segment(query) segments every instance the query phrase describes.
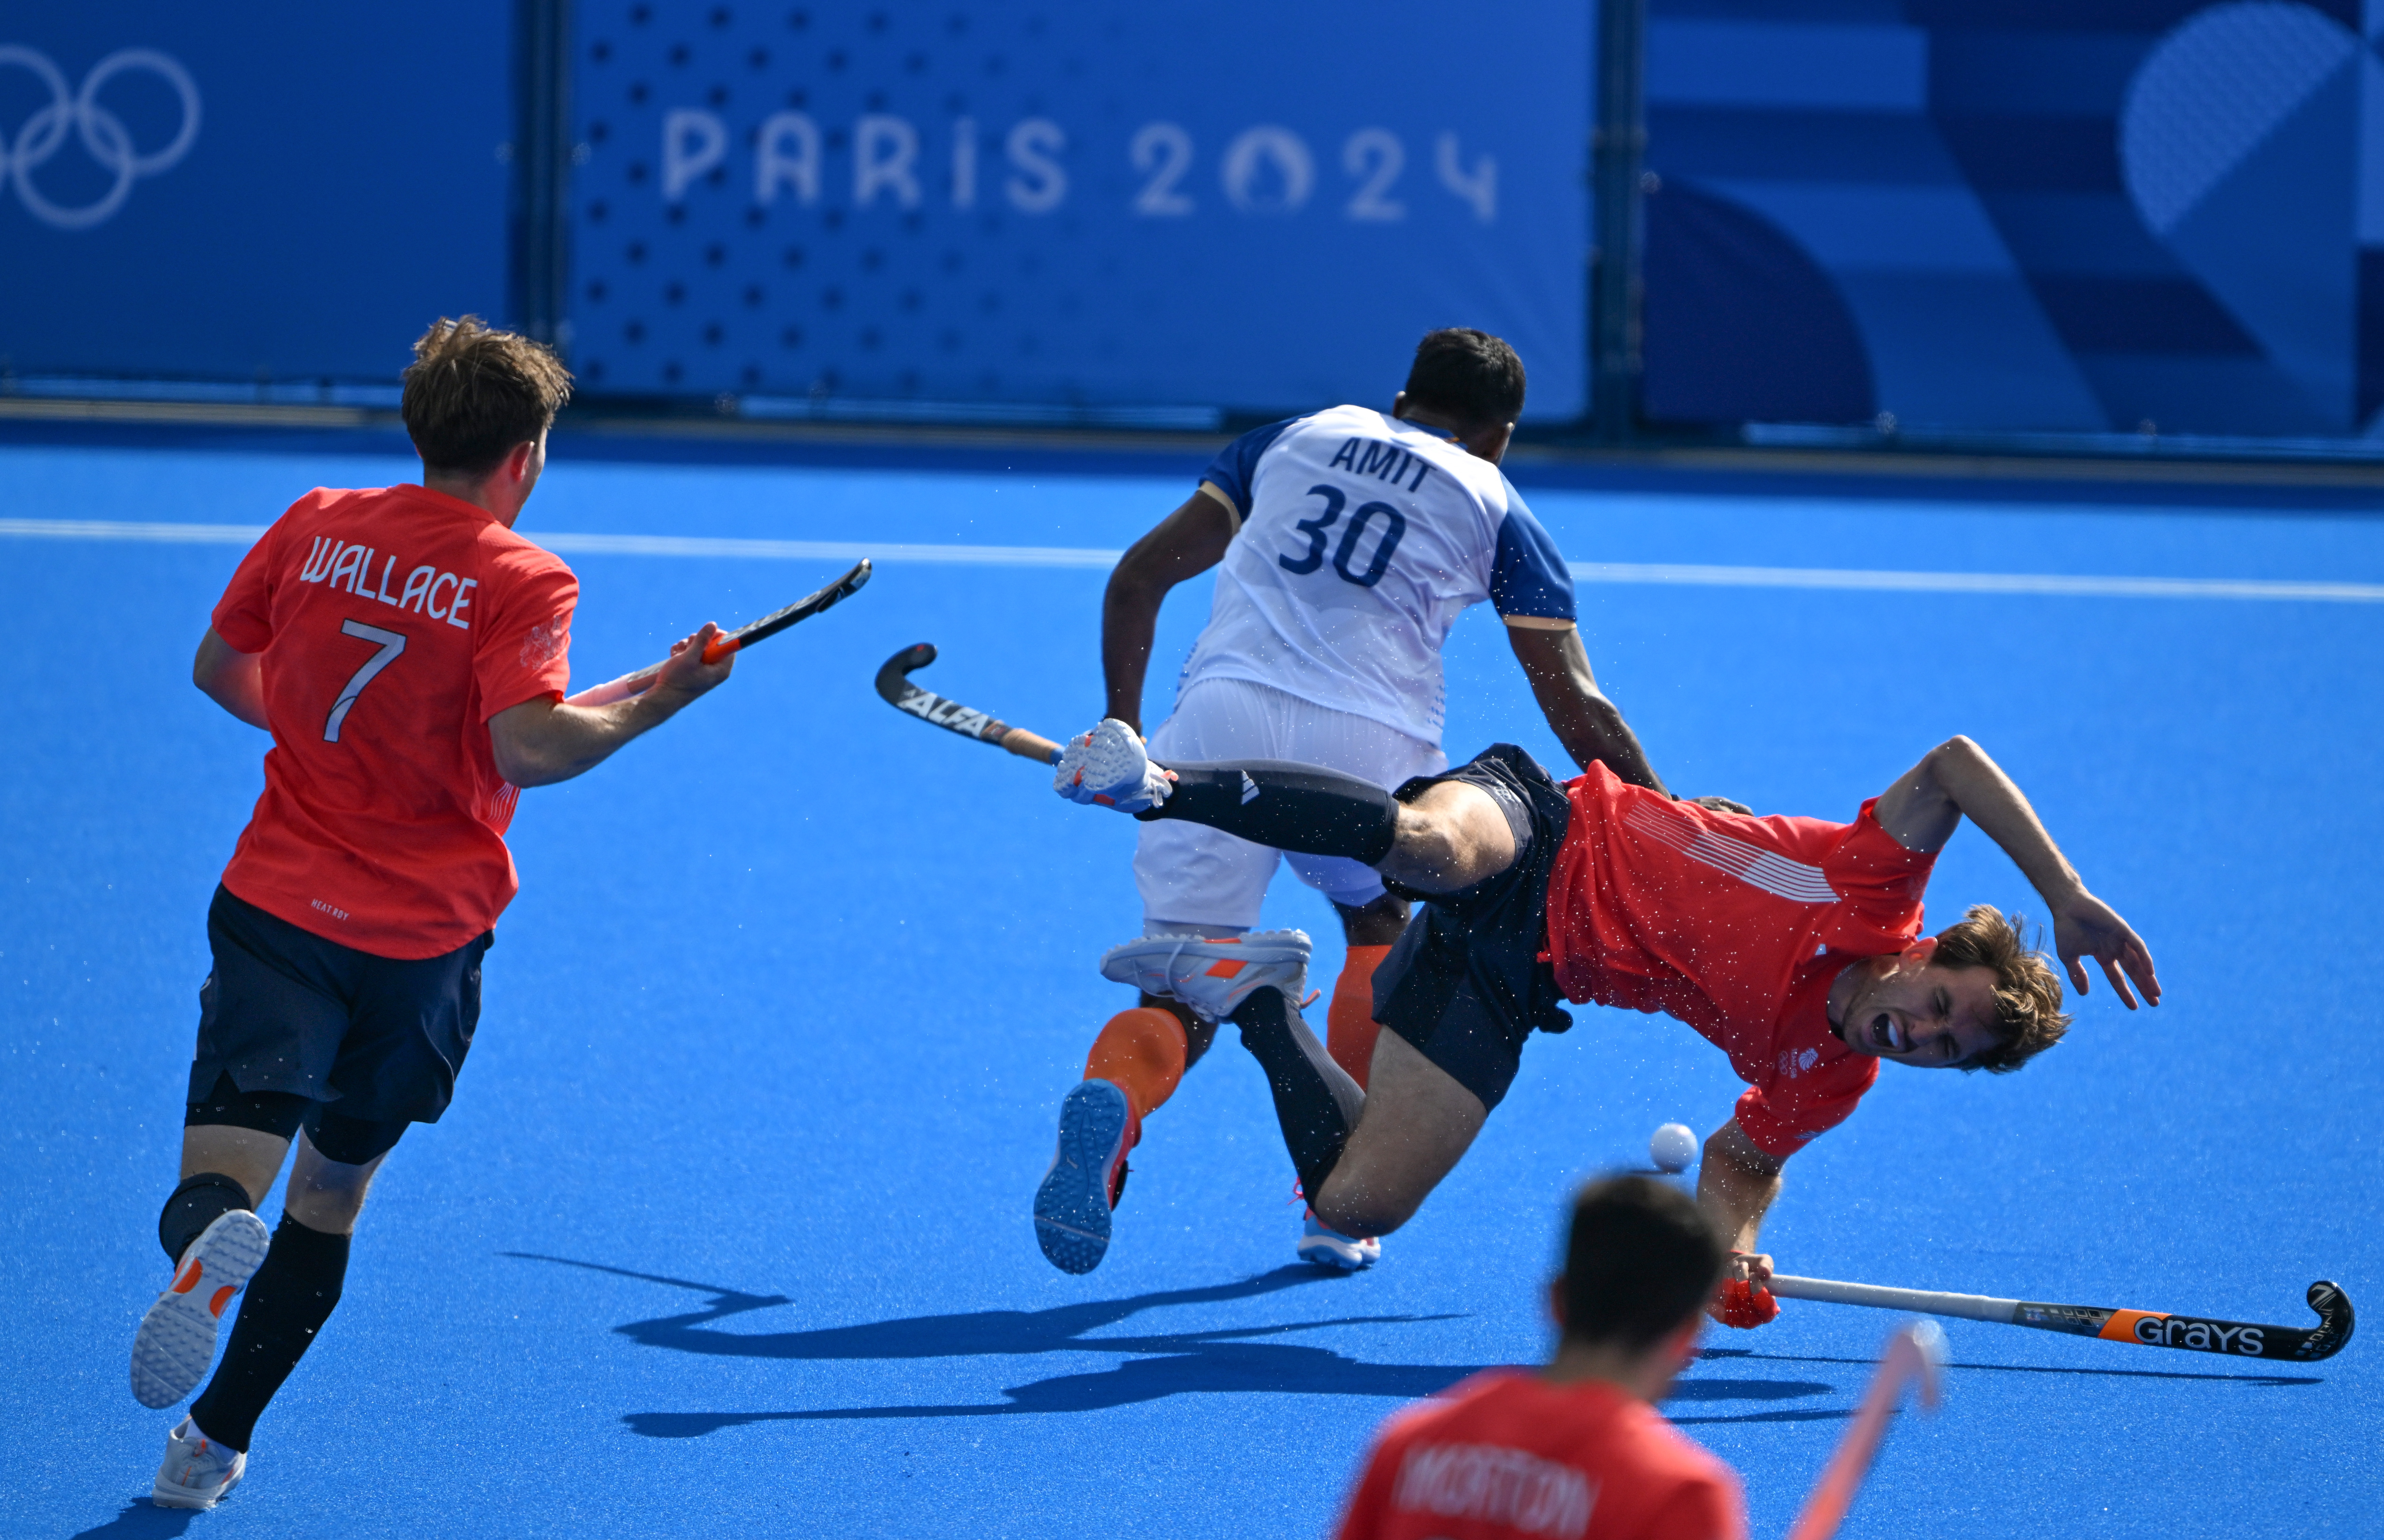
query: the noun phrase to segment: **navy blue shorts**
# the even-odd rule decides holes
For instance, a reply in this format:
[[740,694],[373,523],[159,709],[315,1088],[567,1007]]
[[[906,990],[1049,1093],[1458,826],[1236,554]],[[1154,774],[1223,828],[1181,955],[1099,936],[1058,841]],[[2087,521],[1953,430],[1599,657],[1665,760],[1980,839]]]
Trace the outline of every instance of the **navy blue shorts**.
[[1547,885],[1570,821],[1571,804],[1563,789],[1526,751],[1500,743],[1441,776],[1410,779],[1393,795],[1410,803],[1434,785],[1456,780],[1485,790],[1505,814],[1515,838],[1518,857],[1508,869],[1457,893],[1430,896],[1387,883],[1391,890],[1423,901],[1373,976],[1374,1019],[1404,1038],[1491,1109],[1502,1100],[1518,1071],[1522,1045],[1533,1031],[1563,1032],[1572,1025],[1545,953]]
[[288,1094],[331,1106],[343,1121],[381,1124],[434,1123],[444,1113],[480,1014],[481,960],[494,940],[491,932],[441,956],[416,961],[381,958],[325,939],[250,904],[218,886],[207,916],[214,967],[201,992],[201,1014],[186,1102],[194,1109],[221,1102],[217,1081],[227,1075],[240,1092]]

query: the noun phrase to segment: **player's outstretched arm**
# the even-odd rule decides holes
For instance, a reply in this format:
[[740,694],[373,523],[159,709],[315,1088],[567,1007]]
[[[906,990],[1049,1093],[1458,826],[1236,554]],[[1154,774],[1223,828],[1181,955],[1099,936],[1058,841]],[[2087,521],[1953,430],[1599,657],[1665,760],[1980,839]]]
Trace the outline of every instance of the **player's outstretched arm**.
[[1755,1252],[1764,1217],[1782,1189],[1782,1161],[1758,1148],[1733,1118],[1711,1134],[1704,1144],[1698,1176],[1697,1202],[1717,1235],[1732,1252],[1745,1254],[1733,1261],[1732,1275],[1760,1285],[1769,1281],[1770,1259]]
[[2089,993],[2089,975],[2081,959],[2093,956],[2125,1005],[2137,1007],[2130,978],[2149,1003],[2158,1004],[2162,991],[2147,948],[2117,913],[2091,893],[2055,845],[2018,787],[1974,741],[1958,735],[1935,748],[1878,799],[1873,814],[1888,835],[1907,849],[1930,853],[1943,848],[1966,814],[2011,858],[2047,903],[2055,929],[2055,949],[2078,993]]
[[568,780],[595,766],[629,741],[654,727],[730,677],[736,653],[726,653],[716,664],[703,662],[704,647],[720,634],[717,627],[708,622],[696,635],[677,644],[653,684],[641,694],[605,706],[583,707],[542,698],[519,704],[490,717],[489,724],[496,768],[508,782],[524,789]]
[[210,627],[204,634],[193,661],[192,675],[193,684],[231,715],[251,726],[269,731],[263,701],[260,655],[236,652]]
[[1548,725],[1569,754],[1584,769],[1594,761],[1602,762],[1620,779],[1670,795],[1621,714],[1597,685],[1577,627],[1568,625],[1560,628],[1509,624],[1507,628],[1510,645]]
[[1238,524],[1232,506],[1204,482],[1201,489],[1126,552],[1111,573],[1104,596],[1102,621],[1102,658],[1107,702],[1105,714],[1141,731],[1142,694],[1161,603],[1171,588],[1215,566],[1223,558]]

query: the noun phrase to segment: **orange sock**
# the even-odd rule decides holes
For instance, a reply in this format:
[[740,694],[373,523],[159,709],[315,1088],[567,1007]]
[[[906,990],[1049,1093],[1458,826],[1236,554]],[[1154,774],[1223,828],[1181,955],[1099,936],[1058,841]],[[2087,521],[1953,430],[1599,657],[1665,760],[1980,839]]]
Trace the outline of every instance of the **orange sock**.
[[1158,1007],[1137,1007],[1118,1013],[1104,1026],[1088,1054],[1084,1078],[1110,1080],[1125,1091],[1138,1123],[1171,1098],[1186,1068],[1187,1043],[1183,1026],[1171,1012]]
[[1336,981],[1328,1012],[1328,1049],[1333,1059],[1364,1089],[1379,1025],[1372,1018],[1373,997],[1372,975],[1390,951],[1389,945],[1348,947],[1345,967]]

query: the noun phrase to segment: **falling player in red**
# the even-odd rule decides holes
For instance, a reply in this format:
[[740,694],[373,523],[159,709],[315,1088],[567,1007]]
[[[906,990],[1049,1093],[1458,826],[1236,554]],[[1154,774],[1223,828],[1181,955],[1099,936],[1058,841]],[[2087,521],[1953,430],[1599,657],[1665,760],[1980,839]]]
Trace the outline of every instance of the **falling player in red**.
[[[130,1365],[135,1396],[155,1409],[180,1402],[208,1371],[225,1308],[246,1287],[224,1364],[169,1438],[154,1492],[160,1506],[209,1509],[242,1478],[254,1423],[338,1303],[355,1222],[376,1172],[411,1123],[436,1123],[448,1105],[478,1018],[481,961],[518,882],[503,838],[519,789],[574,777],[727,678],[734,661],[702,662],[712,626],[680,646],[645,695],[599,709],[564,704],[577,582],[567,565],[513,529],[543,468],[547,433],[570,379],[547,349],[470,318],[432,326],[405,374],[402,414],[423,463],[422,484],[308,493],[270,528],[240,564],[198,648],[193,681],[229,714],[273,735],[260,796],[207,915],[214,967],[205,984],[187,1097],[180,1181],[160,1214],[159,1237],[176,1273],[140,1326]],[[255,1215],[294,1141],[296,1151],[279,1227],[270,1235]]]
[[1564,1273],[1549,1285],[1549,1306],[1562,1335],[1553,1359],[1538,1371],[1489,1371],[1394,1417],[1377,1436],[1340,1530],[1340,1540],[1745,1540],[1745,1527],[1739,1484],[1720,1460],[1674,1430],[1653,1408],[1691,1357],[1706,1304],[1724,1271],[1725,1252],[1692,1200],[1670,1186],[1644,1176],[1623,1176],[1584,1187],[1573,1207]]
[[1446,775],[1409,781],[1393,793],[1310,764],[1153,764],[1132,729],[1111,720],[1068,745],[1054,783],[1062,794],[1155,819],[1182,818],[1284,849],[1347,855],[1381,870],[1391,890],[1427,900],[1372,979],[1377,1037],[1369,1085],[1362,1092],[1316,1044],[1293,1005],[1305,993],[1306,936],[1287,931],[1217,940],[1145,939],[1111,949],[1103,972],[1236,1025],[1271,1077],[1282,1131],[1321,1220],[1348,1235],[1384,1234],[1404,1223],[1465,1152],[1514,1077],[1529,1034],[1570,1027],[1560,998],[1676,1015],[1724,1049],[1751,1089],[1706,1143],[1698,1196],[1717,1231],[1744,1254],[1720,1311],[1732,1324],[1757,1325],[1775,1312],[1755,1242],[1789,1155],[1850,1114],[1884,1060],[1924,1068],[2016,1070],[2066,1030],[2060,979],[2012,920],[1983,905],[1936,936],[1921,935],[1921,895],[1936,855],[1967,814],[2013,859],[2050,907],[2057,952],[2081,993],[2091,955],[2131,1009],[2130,977],[2156,1005],[2160,989],[2145,946],[2064,859],[2018,787],[1968,738],[1942,743],[1848,823],[1720,812],[1626,784],[1600,764],[1561,788],[1521,749],[1500,744]]

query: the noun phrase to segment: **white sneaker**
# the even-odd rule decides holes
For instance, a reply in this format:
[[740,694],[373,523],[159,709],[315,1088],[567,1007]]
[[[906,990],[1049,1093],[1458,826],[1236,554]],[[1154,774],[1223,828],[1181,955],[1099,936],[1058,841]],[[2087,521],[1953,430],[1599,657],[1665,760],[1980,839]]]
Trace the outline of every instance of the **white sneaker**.
[[1095,729],[1068,740],[1055,767],[1053,788],[1060,795],[1083,804],[1110,806],[1135,814],[1163,802],[1173,789],[1173,776],[1149,762],[1143,739],[1123,721],[1106,717]]
[[263,1263],[270,1244],[270,1232],[253,1211],[235,1209],[219,1216],[188,1247],[177,1266],[174,1282],[146,1311],[138,1329],[130,1360],[130,1385],[136,1397],[145,1408],[165,1409],[180,1401],[195,1388],[214,1360],[222,1313]]
[[167,1450],[154,1484],[152,1501],[159,1508],[205,1510],[212,1509],[244,1477],[245,1455],[206,1439],[187,1416],[169,1434]]
[[1312,944],[1305,931],[1292,930],[1248,933],[1235,938],[1206,938],[1165,936],[1145,938],[1112,948],[1102,955],[1099,972],[1111,981],[1133,985],[1147,994],[1178,1000],[1210,1020],[1223,1020],[1257,988],[1278,987],[1288,1001],[1299,1002],[1307,993],[1305,975]]
[[1336,1271],[1353,1272],[1367,1269],[1381,1260],[1381,1243],[1378,1237],[1352,1237],[1325,1226],[1310,1210],[1306,1212],[1303,1233],[1296,1249],[1300,1260]]

